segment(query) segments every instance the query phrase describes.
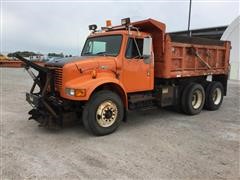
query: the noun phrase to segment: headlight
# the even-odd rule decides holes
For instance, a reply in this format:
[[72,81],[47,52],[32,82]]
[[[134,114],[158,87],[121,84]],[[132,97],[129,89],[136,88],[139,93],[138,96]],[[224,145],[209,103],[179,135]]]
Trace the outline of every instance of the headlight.
[[75,96],[75,90],[71,88],[66,88],[65,91],[66,94],[70,96]]
[[71,96],[82,97],[86,95],[86,90],[84,89],[77,89],[67,88],[66,87],[65,92],[68,96]]

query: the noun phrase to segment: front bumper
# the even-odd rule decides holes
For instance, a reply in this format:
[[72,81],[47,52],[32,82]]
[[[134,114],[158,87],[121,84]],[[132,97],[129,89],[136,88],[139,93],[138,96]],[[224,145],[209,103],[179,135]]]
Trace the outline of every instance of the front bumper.
[[33,109],[29,111],[29,116],[30,114],[29,120],[33,119],[40,123],[40,126],[49,127],[51,127],[62,126],[63,108],[63,102],[59,99],[53,96],[41,96],[41,94],[26,93],[26,100],[33,108]]

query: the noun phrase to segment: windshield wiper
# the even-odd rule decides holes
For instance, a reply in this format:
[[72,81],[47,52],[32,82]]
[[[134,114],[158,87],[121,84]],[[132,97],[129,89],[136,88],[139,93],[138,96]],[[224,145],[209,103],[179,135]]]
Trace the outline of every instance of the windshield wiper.
[[82,54],[84,55],[82,56],[87,55],[92,55],[92,53],[88,52]]
[[106,52],[99,52],[95,54],[89,53],[91,52],[89,52],[83,53],[83,56],[89,56],[87,55],[94,56],[116,56],[113,54],[109,54]]
[[106,52],[101,52],[94,54],[96,55],[109,56],[114,56],[114,54],[109,54]]
[[105,55],[107,53],[105,52],[100,52],[96,53],[96,55]]

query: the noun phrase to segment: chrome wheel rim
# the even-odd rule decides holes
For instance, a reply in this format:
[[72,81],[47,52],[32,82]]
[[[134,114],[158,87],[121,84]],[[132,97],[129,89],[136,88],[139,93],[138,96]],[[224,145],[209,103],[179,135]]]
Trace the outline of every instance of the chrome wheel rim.
[[109,126],[113,125],[117,118],[118,111],[117,107],[115,103],[109,100],[102,102],[98,107],[96,113],[96,119],[98,123],[101,127],[111,127]]
[[220,89],[221,88],[216,88],[213,92],[212,99],[215,105],[218,105],[221,101],[222,93]]
[[201,91],[198,89],[193,92],[192,101],[192,107],[195,109],[201,108],[200,107],[202,104],[203,99],[203,95]]

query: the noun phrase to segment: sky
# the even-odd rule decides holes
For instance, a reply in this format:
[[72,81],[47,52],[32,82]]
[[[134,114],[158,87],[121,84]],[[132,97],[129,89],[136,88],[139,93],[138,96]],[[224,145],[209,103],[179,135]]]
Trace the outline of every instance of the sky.
[[[66,54],[79,55],[87,36],[89,35],[88,24],[96,24],[100,27],[105,26],[105,20],[112,20],[112,25],[119,25],[122,18],[130,17],[131,21],[135,21],[152,18],[165,23],[168,32],[186,30],[187,28],[189,0],[173,1],[161,1],[155,2],[158,0],[145,1],[141,0],[123,1],[120,0],[110,1],[105,0],[100,2],[96,0],[92,1],[81,1],[75,0],[65,1],[43,0],[41,1],[1,0],[1,29],[1,53],[20,51],[31,51],[43,53],[53,52]],[[191,29],[228,25],[240,14],[239,0],[207,0],[192,0]]]

